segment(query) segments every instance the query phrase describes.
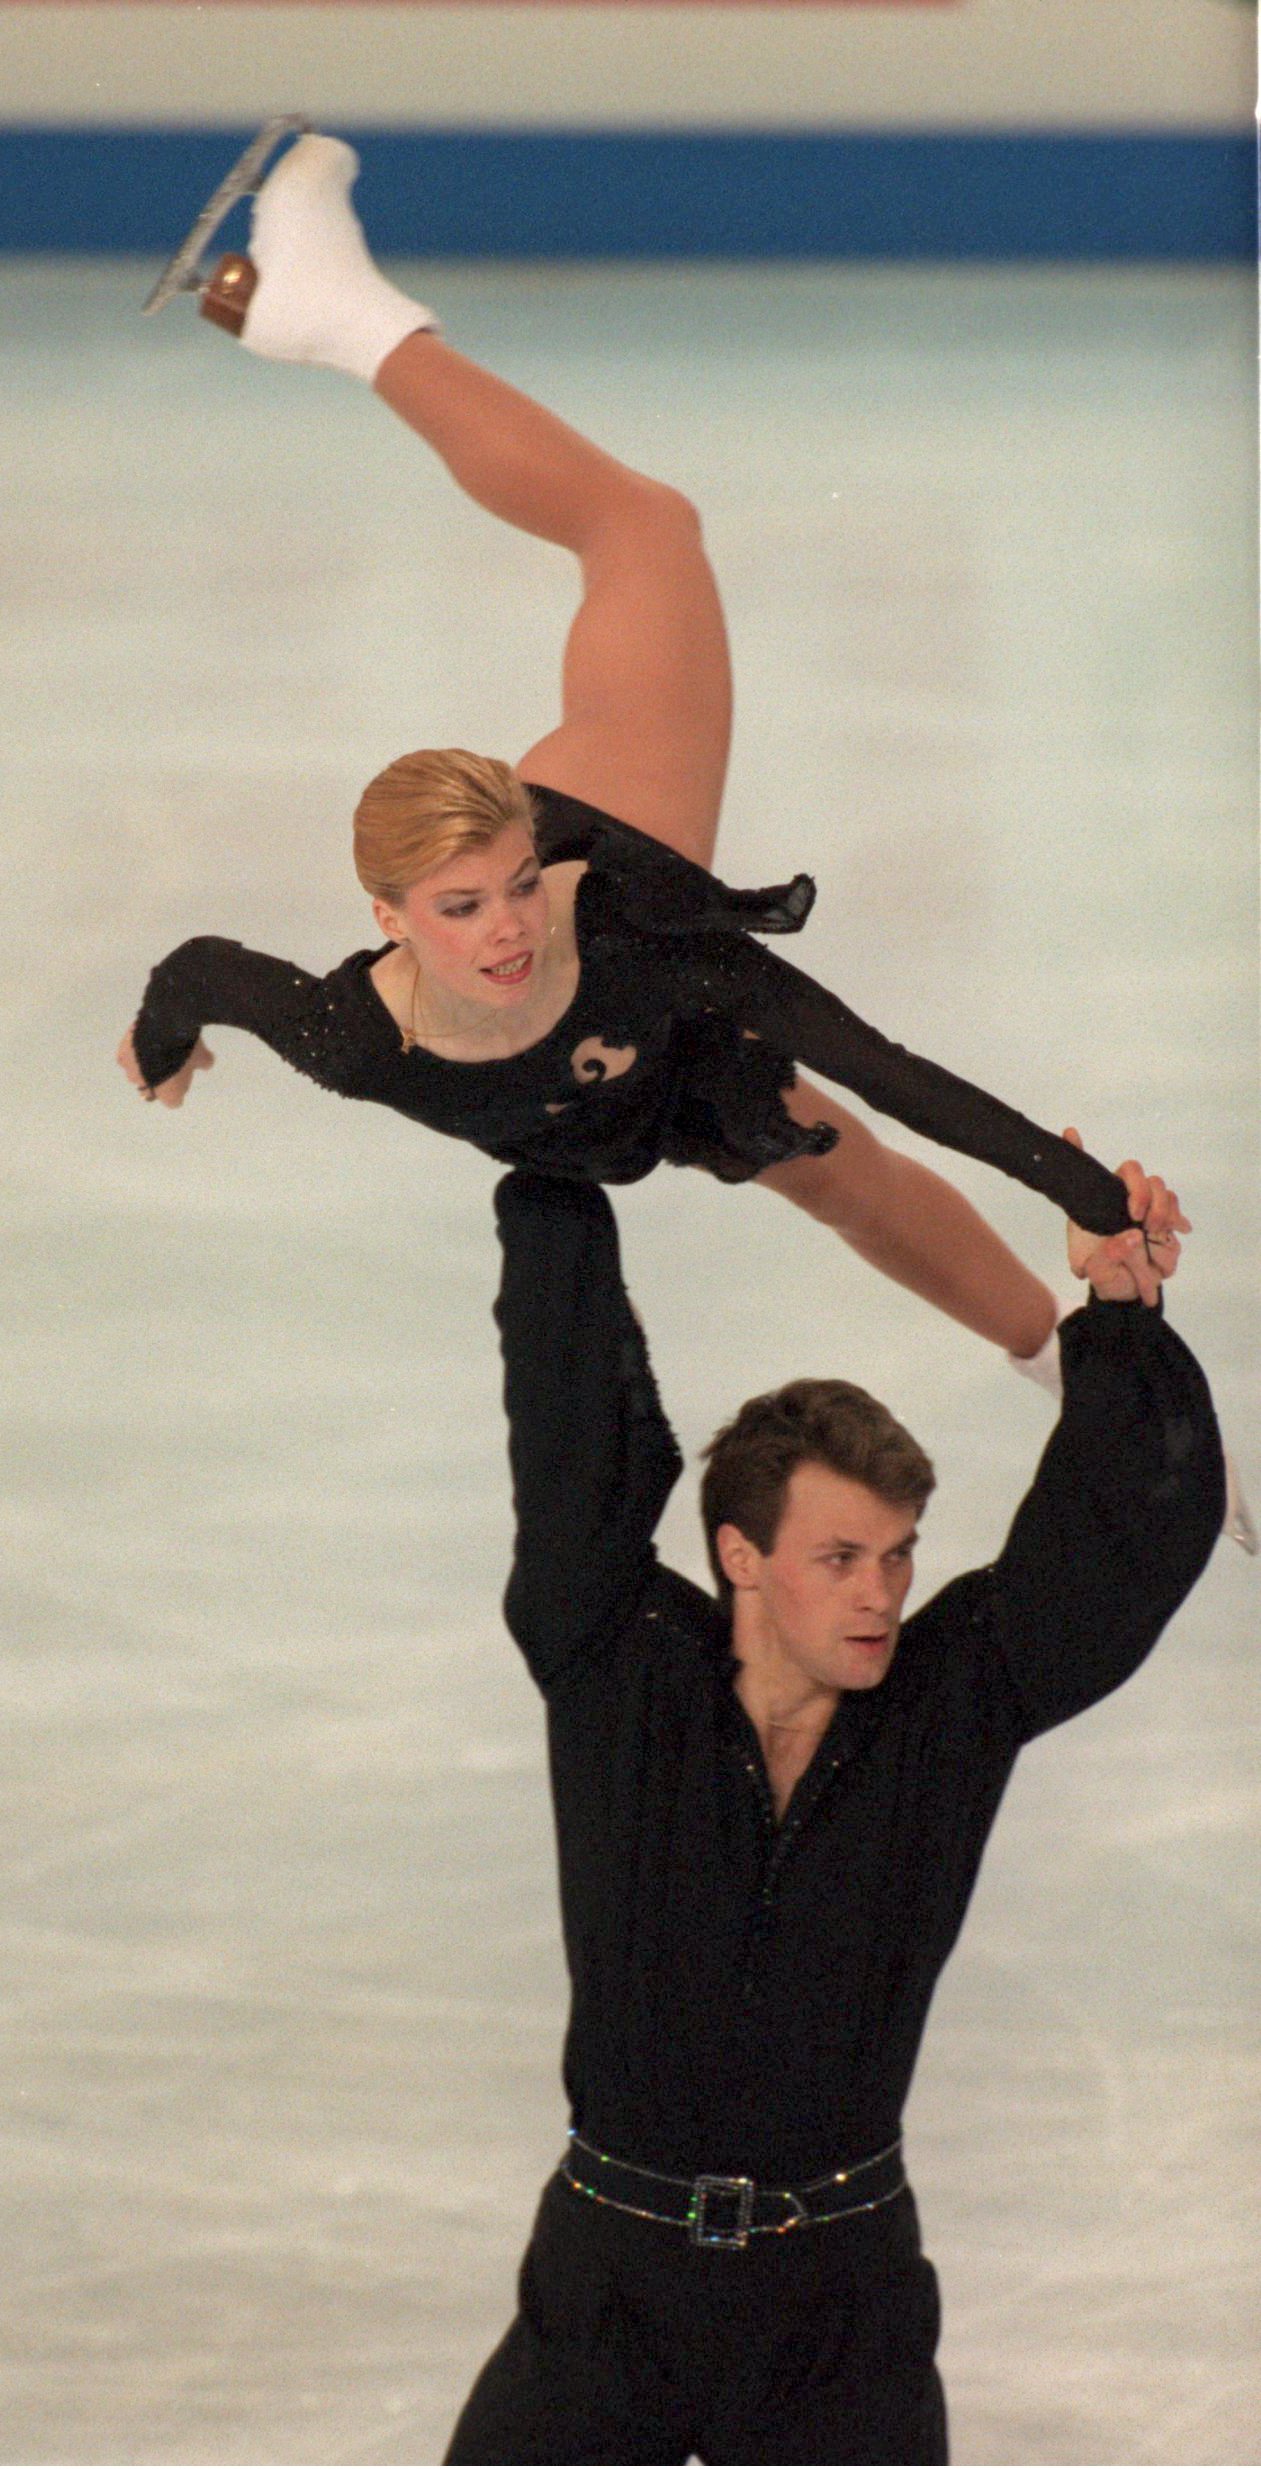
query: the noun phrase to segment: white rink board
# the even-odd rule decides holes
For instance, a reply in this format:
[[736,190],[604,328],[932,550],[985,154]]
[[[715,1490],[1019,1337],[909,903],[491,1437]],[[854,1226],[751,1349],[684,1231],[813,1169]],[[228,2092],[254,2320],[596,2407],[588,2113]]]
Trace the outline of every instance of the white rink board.
[[55,5],[0,8],[0,120],[37,123],[191,125],[255,119],[294,107],[336,124],[385,122],[393,126],[972,129],[1238,130],[1251,124],[1255,87],[1255,14],[1231,0],[965,0],[962,6],[745,7],[249,5]]

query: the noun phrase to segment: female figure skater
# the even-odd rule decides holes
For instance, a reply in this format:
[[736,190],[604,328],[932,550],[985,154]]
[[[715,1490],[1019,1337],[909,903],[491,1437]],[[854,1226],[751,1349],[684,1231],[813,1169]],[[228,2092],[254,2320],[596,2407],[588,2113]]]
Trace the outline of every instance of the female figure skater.
[[1037,1355],[1055,1326],[1055,1300],[950,1184],[881,1142],[855,1117],[795,1074],[803,1061],[920,1131],[1018,1175],[1097,1232],[1119,1232],[1130,1223],[1124,1186],[1081,1152],[864,1026],[834,997],[750,938],[797,929],[814,895],[808,877],[763,893],[731,893],[709,873],[731,734],[731,687],[724,619],[694,510],[680,494],[631,470],[446,345],[430,313],[396,291],[370,260],[348,195],[359,164],[348,145],[307,134],[279,161],[256,198],[249,258],[225,258],[203,293],[202,310],[263,356],[331,366],[360,377],[441,456],[459,486],[501,519],[574,551],[583,595],[565,647],[561,723],[509,766],[457,751],[404,756],[368,785],[356,815],[355,862],[386,943],[321,977],[215,937],[190,941],[157,966],[118,1059],[145,1097],[176,1107],[212,1058],[199,1033],[211,1021],[249,1028],[323,1086],[390,1105],[509,1162],[608,1181],[633,1180],[664,1157],[736,1181],[756,1177],[835,1229],[862,1257],[1019,1358]]

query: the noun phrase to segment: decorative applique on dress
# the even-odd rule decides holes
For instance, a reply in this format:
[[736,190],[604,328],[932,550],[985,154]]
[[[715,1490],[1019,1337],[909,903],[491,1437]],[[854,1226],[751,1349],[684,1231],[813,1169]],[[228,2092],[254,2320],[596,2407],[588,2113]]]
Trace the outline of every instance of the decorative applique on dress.
[[541,862],[587,861],[574,906],[580,977],[573,1003],[546,1036],[519,1054],[484,1062],[453,1062],[405,1041],[369,975],[383,950],[356,952],[323,978],[221,937],[199,937],[178,947],[152,971],[134,1034],[137,1059],[150,1087],[182,1067],[204,1026],[222,1023],[252,1031],[299,1071],[337,1093],[383,1104],[509,1164],[609,1183],[636,1181],[661,1160],[698,1165],[731,1182],[836,1144],[831,1126],[796,1124],[782,1101],[801,1063],[919,1133],[1014,1176],[1102,1234],[1130,1225],[1124,1186],[1096,1162],[969,1083],[882,1037],[824,988],[753,939],[800,929],[815,897],[809,877],[759,891],[735,891],[651,837],[573,798],[534,788]]

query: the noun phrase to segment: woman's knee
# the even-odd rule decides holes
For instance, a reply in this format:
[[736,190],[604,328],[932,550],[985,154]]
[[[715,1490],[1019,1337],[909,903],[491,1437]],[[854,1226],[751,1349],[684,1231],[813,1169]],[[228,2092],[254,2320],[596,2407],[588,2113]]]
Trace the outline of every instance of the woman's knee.
[[599,531],[606,540],[612,531],[621,545],[640,544],[657,555],[702,559],[704,555],[701,519],[694,502],[672,485],[630,471],[609,504]]

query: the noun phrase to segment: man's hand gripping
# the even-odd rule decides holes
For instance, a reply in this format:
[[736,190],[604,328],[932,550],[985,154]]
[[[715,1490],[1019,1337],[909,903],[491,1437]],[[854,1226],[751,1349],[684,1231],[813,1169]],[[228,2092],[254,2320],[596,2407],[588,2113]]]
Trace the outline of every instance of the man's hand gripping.
[[[1116,1169],[1127,1190],[1134,1227],[1125,1233],[1103,1238],[1069,1222],[1067,1235],[1069,1265],[1074,1275],[1087,1280],[1101,1301],[1157,1303],[1164,1280],[1174,1274],[1181,1251],[1179,1235],[1191,1232],[1190,1223],[1182,1212],[1176,1195],[1159,1176],[1149,1176],[1137,1161],[1130,1159]],[[1083,1147],[1081,1134],[1069,1126],[1062,1136],[1073,1146]]]

